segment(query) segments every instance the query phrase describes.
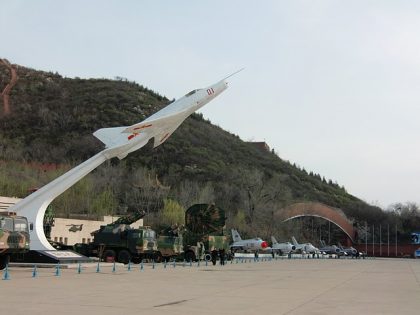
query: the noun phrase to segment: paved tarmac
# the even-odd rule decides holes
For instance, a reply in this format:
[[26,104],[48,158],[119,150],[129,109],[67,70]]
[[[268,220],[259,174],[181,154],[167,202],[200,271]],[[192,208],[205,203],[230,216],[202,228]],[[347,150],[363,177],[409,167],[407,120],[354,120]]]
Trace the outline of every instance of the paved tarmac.
[[1,314],[99,314],[103,315],[112,314],[183,314],[369,314],[420,314],[420,260],[402,259],[371,259],[365,260],[339,259],[305,260],[285,260],[231,264],[223,266],[188,265],[184,267],[178,264],[175,269],[169,263],[165,269],[162,264],[153,269],[151,265],[145,265],[142,272],[139,265],[133,265],[131,271],[120,265],[112,273],[112,264],[101,266],[100,272],[96,274],[96,265],[82,268],[80,275],[77,268],[61,270],[61,276],[55,276],[55,269],[38,268],[35,279],[31,268],[20,268],[14,267],[10,269],[10,280],[0,280]]

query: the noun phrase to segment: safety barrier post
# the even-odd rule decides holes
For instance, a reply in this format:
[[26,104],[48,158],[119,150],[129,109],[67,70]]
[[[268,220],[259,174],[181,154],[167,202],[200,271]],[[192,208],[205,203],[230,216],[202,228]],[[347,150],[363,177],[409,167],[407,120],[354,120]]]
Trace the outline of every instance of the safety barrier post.
[[55,268],[55,276],[59,276],[61,275],[61,271],[60,264],[58,263]]
[[100,271],[100,263],[98,260],[96,271],[96,273],[99,273]]
[[37,266],[35,263],[32,274],[32,278],[36,278],[37,276]]
[[112,271],[114,274],[116,271],[116,264],[114,260]]
[[81,267],[81,263],[79,263],[78,266],[77,273],[80,274],[81,274],[82,268]]
[[143,272],[144,271],[144,267],[143,260],[142,258],[140,265],[140,271]]
[[10,276],[8,268],[8,264],[7,263],[3,273],[3,277],[2,280],[10,280]]
[[131,269],[131,261],[129,260],[127,268],[127,272],[128,270],[130,273]]

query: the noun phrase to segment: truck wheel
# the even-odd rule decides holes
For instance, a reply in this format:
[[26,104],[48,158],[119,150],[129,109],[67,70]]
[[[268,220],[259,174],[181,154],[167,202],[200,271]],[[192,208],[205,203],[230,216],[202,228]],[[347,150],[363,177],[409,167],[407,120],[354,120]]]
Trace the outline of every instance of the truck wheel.
[[5,256],[0,256],[0,270],[3,270],[9,262],[10,258],[8,255],[3,255]]
[[126,264],[130,263],[131,257],[130,253],[126,250],[121,250],[118,254],[118,262]]
[[191,261],[192,262],[196,260],[196,258],[194,252],[190,251],[187,251],[184,255],[186,261],[189,262]]
[[111,262],[115,261],[116,254],[114,250],[106,250],[103,255],[103,260],[106,262]]
[[157,263],[161,263],[162,261],[162,254],[160,252],[156,252],[154,255],[154,261]]
[[205,258],[204,256],[205,261],[211,261],[211,255],[209,253],[205,254]]

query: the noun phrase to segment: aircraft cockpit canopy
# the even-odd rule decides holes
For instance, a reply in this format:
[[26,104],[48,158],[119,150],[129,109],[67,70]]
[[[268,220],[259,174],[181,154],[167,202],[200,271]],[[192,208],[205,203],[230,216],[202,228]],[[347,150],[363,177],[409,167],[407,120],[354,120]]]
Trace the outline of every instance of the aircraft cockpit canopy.
[[196,89],[191,91],[185,95],[186,97],[190,96],[194,94],[198,91],[200,90],[198,89]]

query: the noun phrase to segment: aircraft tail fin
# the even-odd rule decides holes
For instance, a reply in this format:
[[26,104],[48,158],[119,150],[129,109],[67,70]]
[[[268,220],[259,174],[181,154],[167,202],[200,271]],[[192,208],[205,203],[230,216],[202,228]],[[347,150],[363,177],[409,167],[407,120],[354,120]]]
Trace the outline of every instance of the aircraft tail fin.
[[241,241],[242,240],[240,236],[240,235],[237,230],[233,229],[230,231],[232,232],[232,236],[233,242]]
[[271,236],[272,243],[274,244],[278,244],[278,243],[275,237],[273,236]]
[[298,244],[298,243],[294,236],[292,236],[292,241],[293,245],[297,246]]
[[326,247],[326,244],[324,240],[320,240],[320,244],[322,247]]

